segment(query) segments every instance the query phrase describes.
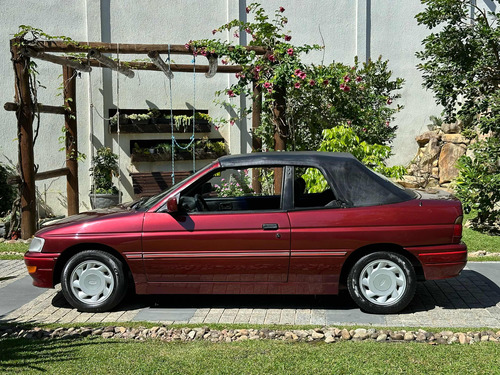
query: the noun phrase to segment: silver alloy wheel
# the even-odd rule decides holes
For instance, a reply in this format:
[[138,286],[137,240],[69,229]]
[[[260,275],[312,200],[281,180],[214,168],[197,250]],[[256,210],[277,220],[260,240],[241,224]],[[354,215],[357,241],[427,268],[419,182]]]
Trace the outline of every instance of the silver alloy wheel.
[[383,259],[378,259],[365,266],[361,272],[359,278],[359,283],[362,294],[372,303],[377,305],[384,306],[395,304],[402,297],[406,290],[407,286],[406,276],[400,266],[391,261]]
[[86,260],[75,267],[71,274],[70,281],[71,291],[76,298],[87,304],[94,304],[103,302],[112,294],[115,286],[114,278],[111,269],[100,261],[90,260]]

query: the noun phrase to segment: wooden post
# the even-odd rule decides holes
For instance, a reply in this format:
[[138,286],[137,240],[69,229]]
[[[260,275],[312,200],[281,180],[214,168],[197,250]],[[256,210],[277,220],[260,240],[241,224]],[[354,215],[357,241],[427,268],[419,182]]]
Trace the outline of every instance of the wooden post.
[[[255,133],[256,129],[260,126],[261,122],[262,102],[262,87],[255,82],[253,83],[252,122],[252,152],[261,151],[262,147],[262,141]],[[255,168],[252,177],[252,188],[256,194],[261,194],[261,184],[259,180],[259,169]]]
[[63,66],[64,103],[67,110],[65,114],[66,148],[66,166],[69,170],[67,177],[67,198],[68,216],[80,213],[79,212],[78,172],[78,164],[77,159],[78,155],[77,138],[76,100],[76,80],[75,69],[67,66]]
[[[286,137],[288,133],[288,129],[286,123],[286,109],[285,88],[281,87],[275,87],[274,100],[272,111],[273,113],[273,121],[275,125],[274,146],[275,151],[286,151]],[[275,193],[277,194],[281,193],[282,169],[275,169]]]
[[36,205],[35,182],[34,157],[33,144],[33,114],[32,112],[33,104],[30,91],[29,76],[30,58],[20,55],[18,46],[19,40],[11,40],[11,50],[15,73],[15,80],[16,98],[18,102],[18,108],[16,114],[18,125],[19,151],[19,162],[21,178],[22,182],[20,186],[21,196],[21,239],[27,239],[34,235],[36,228]]

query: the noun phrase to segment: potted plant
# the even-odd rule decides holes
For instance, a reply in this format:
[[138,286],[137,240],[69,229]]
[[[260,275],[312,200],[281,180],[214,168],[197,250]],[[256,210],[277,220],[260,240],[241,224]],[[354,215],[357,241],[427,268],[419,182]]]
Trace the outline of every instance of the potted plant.
[[118,176],[119,167],[118,164],[118,156],[112,152],[109,147],[102,147],[97,150],[96,156],[92,158],[93,165],[90,169],[91,174],[94,178],[94,183],[90,197],[92,208],[104,208],[116,205],[119,203],[119,194],[118,190],[112,181],[112,176]]

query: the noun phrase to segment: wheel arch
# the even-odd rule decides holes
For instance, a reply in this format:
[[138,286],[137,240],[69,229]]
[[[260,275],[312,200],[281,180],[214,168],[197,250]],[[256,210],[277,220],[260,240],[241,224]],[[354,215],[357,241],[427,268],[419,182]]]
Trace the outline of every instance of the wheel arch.
[[57,260],[56,264],[54,268],[53,279],[53,286],[61,282],[61,276],[64,266],[69,260],[73,256],[78,253],[82,251],[89,250],[99,250],[110,254],[116,257],[122,263],[127,275],[127,279],[129,282],[129,286],[134,286],[133,275],[129,266],[124,256],[119,252],[115,249],[109,246],[98,243],[81,243],[70,247],[63,251]]
[[357,249],[351,253],[343,264],[339,280],[340,284],[344,286],[347,285],[347,278],[350,270],[359,259],[368,254],[378,251],[386,251],[391,252],[405,256],[411,263],[417,276],[417,281],[424,281],[425,278],[422,265],[418,259],[411,253],[399,245],[390,243],[380,243],[378,244],[371,244]]

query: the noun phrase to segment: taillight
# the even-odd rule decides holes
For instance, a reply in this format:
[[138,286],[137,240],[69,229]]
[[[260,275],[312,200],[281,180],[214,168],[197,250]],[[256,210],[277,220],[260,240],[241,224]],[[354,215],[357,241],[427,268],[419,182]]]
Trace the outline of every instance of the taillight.
[[462,228],[463,216],[460,216],[456,218],[454,225],[453,232],[452,243],[459,243],[461,242],[462,234]]

